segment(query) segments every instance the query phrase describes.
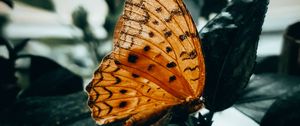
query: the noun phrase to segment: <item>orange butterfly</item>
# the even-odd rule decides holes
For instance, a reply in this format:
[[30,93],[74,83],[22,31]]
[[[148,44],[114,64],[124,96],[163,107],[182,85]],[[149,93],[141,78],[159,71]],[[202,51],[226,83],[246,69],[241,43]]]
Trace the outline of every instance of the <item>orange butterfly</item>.
[[126,0],[123,14],[117,23],[114,34],[114,49],[109,55],[105,57],[97,70],[95,71],[93,79],[86,89],[89,94],[89,100],[88,104],[92,112],[92,116],[98,124],[106,124],[118,121],[124,121],[124,125],[141,125],[148,121],[158,117],[175,106],[184,106],[189,113],[197,111],[203,106],[203,102],[200,100],[203,90],[205,78],[205,66],[199,37],[194,23],[182,0]]

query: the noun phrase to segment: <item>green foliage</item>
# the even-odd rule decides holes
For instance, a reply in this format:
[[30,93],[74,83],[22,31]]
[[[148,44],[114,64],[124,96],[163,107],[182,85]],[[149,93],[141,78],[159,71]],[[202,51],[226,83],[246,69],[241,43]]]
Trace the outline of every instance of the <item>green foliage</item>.
[[8,21],[7,16],[3,15],[0,14],[0,36],[4,36],[3,35],[2,31],[3,33],[3,27],[4,27],[7,22],[8,24]]
[[54,11],[55,9],[55,7],[52,1],[50,0],[17,0],[15,1],[19,1],[26,4],[42,9],[44,9],[50,11]]
[[88,14],[86,10],[81,6],[77,8],[72,14],[73,24],[79,28],[84,30],[84,29],[88,28],[89,25],[87,20],[88,16]]
[[108,34],[108,38],[111,38],[113,35],[114,28],[119,17],[123,9],[124,3],[124,1],[122,0],[106,0],[107,3],[109,8],[109,13],[107,17],[106,18],[105,25],[104,23],[104,28],[107,30]]
[[212,13],[220,13],[223,8],[225,8],[228,3],[228,0],[202,0],[204,1],[204,5],[201,12],[201,16],[207,19],[209,19],[209,15]]
[[13,6],[13,1],[11,0],[0,0],[3,2],[9,6],[9,7],[13,8],[14,4]]

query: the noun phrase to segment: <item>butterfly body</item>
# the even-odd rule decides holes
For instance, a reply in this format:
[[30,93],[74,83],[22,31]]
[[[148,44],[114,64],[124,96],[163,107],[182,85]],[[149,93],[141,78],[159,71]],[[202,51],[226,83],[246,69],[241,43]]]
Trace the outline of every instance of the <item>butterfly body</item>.
[[194,24],[190,15],[183,4],[182,0],[126,0],[123,14],[120,18],[116,26],[114,34],[114,49],[109,55],[105,57],[97,70],[95,71],[93,79],[86,89],[89,94],[89,105],[91,109],[93,117],[98,124],[105,124],[125,120],[125,125],[142,124],[150,120],[154,120],[170,110],[177,107],[182,108],[188,113],[196,111],[202,107],[201,97],[205,79],[205,67],[199,38]]

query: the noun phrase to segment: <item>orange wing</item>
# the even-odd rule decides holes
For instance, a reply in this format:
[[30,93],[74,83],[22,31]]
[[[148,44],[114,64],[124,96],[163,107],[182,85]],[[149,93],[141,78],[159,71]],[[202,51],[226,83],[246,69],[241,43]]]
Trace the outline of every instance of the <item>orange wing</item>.
[[[179,103],[178,99],[167,92],[152,82],[134,73],[129,72],[126,70],[118,66],[119,62],[115,60],[108,56],[103,61],[99,69],[95,72],[94,77],[90,85],[86,88],[89,93],[89,105],[92,111],[92,117],[96,120],[98,124],[105,124],[110,123],[116,121],[127,119],[133,115],[136,121],[141,120],[140,117],[149,118],[169,108],[175,104]],[[129,124],[131,123],[130,119],[126,122]],[[132,120],[133,118],[131,118],[132,122],[136,122]]]
[[98,124],[105,124],[120,120],[126,120],[127,125],[144,122],[167,110],[174,105],[181,104],[190,100],[199,98],[202,92],[204,84],[205,72],[200,42],[195,26],[190,15],[183,4],[182,0],[126,0],[125,5],[124,12],[117,24],[114,35],[114,48],[111,54],[106,57],[102,62],[99,68],[95,73],[92,82],[86,87],[89,94],[89,105],[92,111],[92,115]]
[[[204,60],[203,57],[199,37],[195,26],[190,15],[183,4],[182,0],[126,0],[125,5],[124,14],[120,20],[116,31],[114,41],[115,47],[112,55],[122,63],[122,67],[130,72],[137,71],[141,72],[142,76],[153,81],[158,85],[178,98],[183,99],[190,97],[199,97],[201,94],[204,86],[205,72]],[[128,59],[135,59],[133,63]],[[127,66],[135,68],[127,68]]]

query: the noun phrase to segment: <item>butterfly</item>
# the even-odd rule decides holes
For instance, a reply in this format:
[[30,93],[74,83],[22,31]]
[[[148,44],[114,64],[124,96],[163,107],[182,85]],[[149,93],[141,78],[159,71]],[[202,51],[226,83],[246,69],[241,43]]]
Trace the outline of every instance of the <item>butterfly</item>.
[[107,124],[119,121],[123,121],[125,125],[140,125],[144,124],[150,120],[156,119],[175,106],[180,106],[185,107],[188,113],[194,112],[203,107],[203,102],[200,98],[203,91],[205,79],[205,66],[201,46],[201,42],[195,25],[190,14],[182,0],[126,0],[124,10],[117,23],[115,28],[113,40],[113,51],[105,57],[99,67],[94,73],[93,78],[86,88],[89,95],[88,103],[94,119],[99,125]]

